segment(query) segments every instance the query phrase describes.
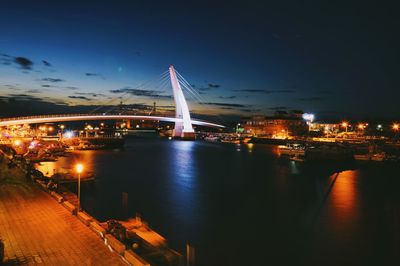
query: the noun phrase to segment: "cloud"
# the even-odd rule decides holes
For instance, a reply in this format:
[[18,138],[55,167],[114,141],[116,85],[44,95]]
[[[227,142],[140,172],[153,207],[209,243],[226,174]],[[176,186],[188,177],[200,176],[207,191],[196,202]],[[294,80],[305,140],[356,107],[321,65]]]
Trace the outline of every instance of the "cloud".
[[16,89],[19,84],[3,84],[5,85],[1,85],[8,88],[9,89]]
[[210,83],[208,85],[209,88],[218,88],[222,86],[218,84],[214,84]]
[[12,61],[12,57],[10,55],[2,53],[0,53],[0,64],[5,65],[11,65]]
[[77,99],[89,101],[93,100],[84,96],[68,96],[68,98],[75,99]]
[[67,86],[63,88],[65,88],[71,90],[76,90],[80,89],[77,87],[71,86]]
[[273,107],[267,108],[270,110],[285,110],[289,108],[285,106],[275,106],[277,107]]
[[172,95],[165,95],[161,94],[164,93],[161,91],[149,90],[133,89],[128,87],[124,87],[124,88],[114,90],[110,90],[111,93],[118,94],[124,93],[125,94],[129,93],[129,94],[137,96],[149,97],[166,98],[172,98]]
[[288,93],[293,93],[296,91],[292,90],[272,90],[254,89],[242,89],[238,90],[233,90],[236,92],[243,92],[256,93],[271,94]]
[[260,109],[253,109],[243,108],[239,110],[243,111],[241,112],[251,113],[255,112],[259,112],[262,110]]
[[103,94],[93,93],[77,92],[74,94],[81,95],[96,97],[100,96],[102,97],[106,95]]
[[194,88],[197,88],[197,90],[202,91],[207,91],[212,89],[221,87],[222,86],[218,84],[208,83],[206,87],[196,87],[195,84],[190,85]]
[[96,73],[85,73],[86,76],[100,76],[100,74]]
[[68,106],[65,102],[55,99],[48,97],[37,97],[32,95],[20,94],[12,94],[14,95],[0,96],[0,112],[3,116],[7,117],[32,115],[51,114],[80,113],[84,113],[89,110],[93,109],[93,106]]
[[324,98],[315,96],[311,97],[307,97],[299,98],[296,100],[303,101],[320,101],[324,100]]
[[52,87],[52,85],[45,84],[43,85],[40,86],[46,88]]
[[29,93],[41,93],[41,91],[36,89],[32,89],[25,92]]
[[29,59],[25,57],[15,57],[14,60],[15,63],[19,65],[22,69],[29,70],[31,70],[33,65],[33,62]]
[[10,58],[13,57],[9,55],[4,53],[0,53],[0,56]]
[[231,95],[233,96],[220,96],[217,98],[224,99],[234,99],[238,96]]
[[29,100],[35,98],[35,97],[25,94],[9,94],[8,96],[12,97],[16,97],[20,98],[24,100]]
[[316,94],[325,95],[329,95],[334,94],[334,92],[330,90],[319,90],[315,92]]
[[251,107],[252,105],[237,104],[233,103],[229,103],[213,102],[207,102],[205,103],[201,103],[199,104],[212,105],[226,107],[235,107],[240,108]]
[[42,62],[45,66],[50,67],[52,66],[52,64],[45,60],[42,60]]
[[40,80],[44,81],[56,83],[59,82],[64,82],[65,80],[58,78],[43,78]]

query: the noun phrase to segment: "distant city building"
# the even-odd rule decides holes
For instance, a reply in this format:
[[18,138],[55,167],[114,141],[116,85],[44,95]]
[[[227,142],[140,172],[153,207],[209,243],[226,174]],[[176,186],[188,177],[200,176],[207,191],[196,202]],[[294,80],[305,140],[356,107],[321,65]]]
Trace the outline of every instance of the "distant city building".
[[277,111],[274,116],[261,116],[243,117],[242,122],[243,132],[249,134],[257,136],[261,136],[275,138],[286,138],[289,136],[305,135],[308,131],[308,126],[306,121],[302,117],[303,112],[301,111],[295,110],[290,113],[283,111]]
[[325,134],[330,133],[336,133],[338,132],[340,128],[340,124],[338,123],[334,123],[316,122],[312,122],[314,123],[310,123],[310,131],[325,133]]

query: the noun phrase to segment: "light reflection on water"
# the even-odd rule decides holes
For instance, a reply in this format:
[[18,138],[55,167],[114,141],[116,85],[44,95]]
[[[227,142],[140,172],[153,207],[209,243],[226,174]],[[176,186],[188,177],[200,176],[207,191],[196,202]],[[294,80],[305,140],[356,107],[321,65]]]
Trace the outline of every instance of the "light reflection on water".
[[359,176],[358,172],[355,170],[349,170],[340,172],[338,177],[330,194],[331,199],[329,203],[333,213],[337,225],[344,225],[349,223],[353,221],[358,216],[357,203],[357,187],[356,183]]
[[[68,157],[62,157],[56,162],[43,163],[38,169],[51,172],[55,169],[71,169],[76,162],[84,162],[87,171],[94,171],[97,179],[93,186],[84,186],[82,193],[84,208],[101,220],[132,217],[140,211],[153,228],[166,237],[173,248],[183,252],[186,242],[194,243],[196,248],[197,265],[263,265],[266,260],[274,264],[298,264],[300,249],[312,235],[316,236],[315,245],[309,251],[315,258],[315,265],[327,264],[324,255],[333,250],[337,251],[336,258],[330,258],[331,265],[340,264],[339,256],[347,256],[348,252],[364,253],[363,248],[358,248],[379,232],[370,218],[371,227],[366,227],[364,217],[382,217],[383,222],[392,218],[382,214],[382,208],[375,206],[385,197],[385,205],[400,213],[400,198],[394,188],[400,185],[396,175],[398,167],[379,168],[372,166],[366,171],[320,164],[305,164],[277,159],[277,146],[249,144],[242,145],[184,141],[167,141],[155,139],[136,139],[127,141],[125,149],[112,151],[79,151]],[[121,192],[129,194],[129,207],[125,211],[121,205]],[[332,181],[332,173],[341,172],[328,195],[326,193]]]
[[67,155],[67,157],[59,157],[57,161],[42,162],[36,164],[36,168],[40,171],[46,176],[51,176],[56,173],[74,173],[74,171],[76,164],[81,163],[84,165],[84,171],[82,175],[84,175],[88,173],[92,173],[94,170],[94,165],[95,157],[99,154],[95,151],[91,150],[84,151],[76,151],[73,153]]
[[171,177],[172,186],[168,186],[168,195],[167,195],[179,210],[177,213],[180,220],[184,223],[186,223],[193,219],[193,216],[196,212],[197,202],[193,201],[196,194],[196,185],[198,174],[196,160],[192,157],[194,157],[195,142],[191,141],[173,141],[171,147],[171,160],[168,161],[170,166],[166,169],[170,170],[169,176]]

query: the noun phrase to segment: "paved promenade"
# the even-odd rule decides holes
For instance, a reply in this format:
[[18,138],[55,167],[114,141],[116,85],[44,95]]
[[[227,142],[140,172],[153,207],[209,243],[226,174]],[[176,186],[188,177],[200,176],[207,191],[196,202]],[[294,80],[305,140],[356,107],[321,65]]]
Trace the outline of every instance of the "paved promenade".
[[0,187],[0,236],[5,242],[5,250],[8,261],[7,265],[92,265],[126,265],[118,256],[116,253],[112,253],[98,236],[65,209],[47,194],[35,186],[31,193],[17,193],[15,190],[8,187]]

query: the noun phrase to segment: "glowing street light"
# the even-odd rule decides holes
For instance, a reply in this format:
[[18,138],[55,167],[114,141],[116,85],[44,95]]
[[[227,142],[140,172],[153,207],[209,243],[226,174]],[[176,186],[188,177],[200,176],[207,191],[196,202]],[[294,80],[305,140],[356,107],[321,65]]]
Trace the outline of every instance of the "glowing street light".
[[84,168],[83,164],[79,163],[78,163],[75,168],[76,168],[76,172],[78,173],[78,213],[80,210],[80,181],[81,173],[82,173]]
[[400,127],[400,125],[395,123],[396,124],[393,124],[392,128],[394,129],[392,130],[398,131]]
[[358,129],[363,130],[368,126],[368,124],[364,124],[360,123],[359,125],[358,123]]
[[342,122],[341,126],[344,127],[346,132],[347,132],[348,128],[348,123],[346,122]]
[[14,145],[17,146],[19,146],[21,143],[22,142],[18,139],[14,141]]

